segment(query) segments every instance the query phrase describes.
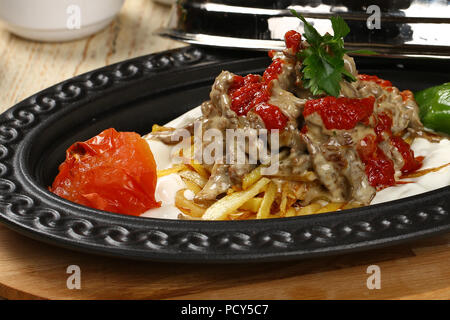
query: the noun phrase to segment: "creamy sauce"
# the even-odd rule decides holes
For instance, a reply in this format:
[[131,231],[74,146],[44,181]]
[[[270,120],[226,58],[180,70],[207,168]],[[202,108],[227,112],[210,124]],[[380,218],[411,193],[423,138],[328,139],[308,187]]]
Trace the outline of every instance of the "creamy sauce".
[[[157,201],[161,201],[162,204],[160,208],[151,209],[142,214],[141,217],[169,219],[178,219],[178,215],[182,212],[174,205],[176,192],[187,187],[178,174],[171,174],[169,175],[158,178],[155,193],[155,197]],[[170,168],[175,164],[173,160],[175,157],[171,155],[175,148],[159,141],[146,139],[153,154],[158,170],[162,170]],[[197,107],[166,124],[167,127],[180,128],[190,123],[201,116],[201,107]]]
[[[400,181],[412,181],[413,183],[402,184],[384,189],[378,192],[370,204],[376,204],[399,199],[419,194],[450,185],[450,165],[436,172],[431,172],[421,177],[404,179]],[[144,217],[170,219],[177,219],[181,211],[174,206],[175,195],[178,190],[186,188],[185,184],[177,174],[171,174],[158,179],[155,194],[156,200],[162,202],[162,207],[149,210],[140,216]],[[420,170],[438,167],[447,164],[450,160],[450,140],[444,139],[438,143],[432,143],[425,139],[421,138],[416,138],[411,147],[416,156],[424,156],[423,166]],[[169,146],[159,141],[147,140],[154,156],[158,170],[166,169],[171,167],[175,164],[172,156],[173,146]],[[168,123],[164,126],[178,128],[185,126],[201,116],[201,108],[197,107]]]

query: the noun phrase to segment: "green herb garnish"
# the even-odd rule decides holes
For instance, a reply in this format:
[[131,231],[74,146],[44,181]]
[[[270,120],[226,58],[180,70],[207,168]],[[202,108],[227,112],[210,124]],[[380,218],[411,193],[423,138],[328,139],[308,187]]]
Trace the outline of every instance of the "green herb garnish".
[[338,16],[330,18],[334,35],[326,34],[321,36],[315,28],[305,20],[305,18],[294,10],[291,10],[292,14],[301,20],[304,24],[304,33],[303,35],[310,46],[299,52],[298,55],[303,62],[301,70],[303,74],[303,86],[311,91],[313,95],[326,94],[337,97],[340,91],[340,82],[342,79],[351,82],[357,79],[345,69],[343,57],[345,53],[374,54],[377,53],[367,50],[349,51],[344,48],[344,42],[343,38],[351,31],[344,19]]

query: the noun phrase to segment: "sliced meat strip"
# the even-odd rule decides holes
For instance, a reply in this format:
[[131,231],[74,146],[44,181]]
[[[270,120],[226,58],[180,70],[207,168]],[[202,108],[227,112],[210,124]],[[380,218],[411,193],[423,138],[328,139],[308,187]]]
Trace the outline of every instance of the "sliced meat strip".
[[231,179],[229,175],[229,166],[222,164],[215,164],[213,167],[210,178],[202,190],[195,195],[194,202],[201,204],[211,204],[211,202],[215,201],[219,195],[226,193],[227,191],[232,185]]
[[365,172],[365,166],[361,161],[354,148],[345,148],[345,158],[347,165],[342,171],[343,175],[347,178],[351,188],[350,191],[351,197],[353,200],[362,204],[369,204],[373,198],[375,196],[376,192],[375,188],[371,186],[368,180],[367,176]]
[[[330,193],[331,197],[331,201],[343,202],[347,199],[348,189],[346,180],[340,172],[341,170],[340,166],[335,161],[331,161],[326,158],[332,158],[332,155],[326,150],[325,146],[327,141],[327,137],[322,132],[320,127],[308,122],[307,119],[308,127],[308,132],[301,134],[305,142],[310,155],[313,168],[319,179]],[[314,114],[306,118],[313,118],[318,115]]]

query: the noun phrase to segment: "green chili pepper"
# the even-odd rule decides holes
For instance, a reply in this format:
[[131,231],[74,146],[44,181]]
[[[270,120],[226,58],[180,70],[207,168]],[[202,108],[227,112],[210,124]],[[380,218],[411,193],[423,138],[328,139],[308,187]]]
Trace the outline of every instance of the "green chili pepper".
[[415,97],[420,109],[420,117],[425,127],[430,129],[448,134],[450,134],[450,82],[441,85],[429,88],[415,93]]

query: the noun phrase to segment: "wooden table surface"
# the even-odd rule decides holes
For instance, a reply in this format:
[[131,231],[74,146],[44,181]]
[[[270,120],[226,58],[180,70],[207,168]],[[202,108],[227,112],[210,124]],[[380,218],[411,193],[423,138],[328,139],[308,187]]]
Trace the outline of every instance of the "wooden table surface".
[[[338,256],[291,262],[225,265],[189,265],[128,261],[79,253],[51,246],[26,238],[0,225],[0,296],[9,299],[246,299],[450,299],[450,234],[443,235],[394,247]],[[165,23],[170,9],[149,0],[128,0],[118,17],[104,30],[86,39],[67,43],[45,44],[24,40],[10,34],[0,25],[0,108],[1,112],[36,92],[61,81],[92,69],[133,57],[177,47],[182,44],[152,36],[152,31]],[[372,265],[379,266],[381,273],[381,289],[367,289],[367,268]],[[81,289],[67,289],[67,280],[70,275],[66,272],[69,265],[78,265],[81,271]]]

